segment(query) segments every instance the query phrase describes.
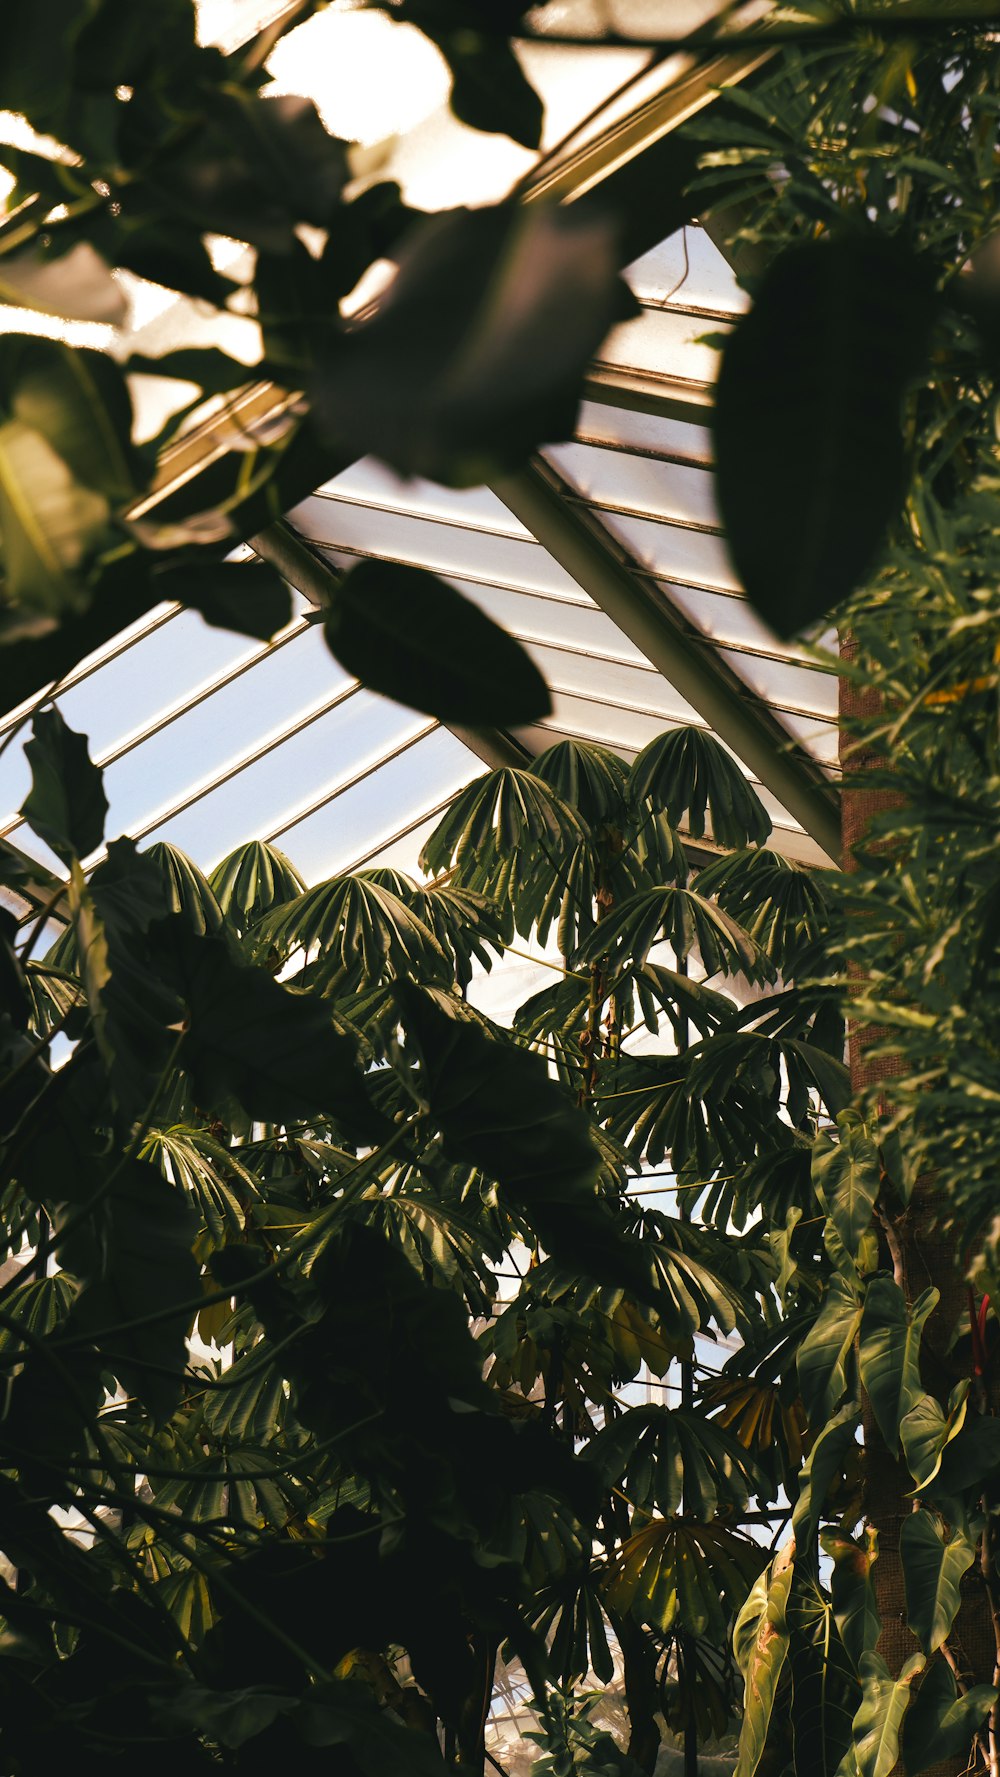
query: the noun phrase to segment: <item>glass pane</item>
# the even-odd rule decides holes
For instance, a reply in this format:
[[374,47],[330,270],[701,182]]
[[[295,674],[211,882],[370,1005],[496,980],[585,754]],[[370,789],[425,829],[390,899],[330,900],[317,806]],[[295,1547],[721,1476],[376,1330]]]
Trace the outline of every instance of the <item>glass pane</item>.
[[742,312],[748,305],[748,296],[741,289],[732,268],[700,224],[692,223],[675,233],[633,263],[625,272],[628,282],[641,301],[655,303],[670,302],[678,306],[706,309],[721,314]]
[[368,555],[426,567],[434,571],[481,579],[489,584],[501,581],[528,590],[573,596],[578,592],[572,579],[537,543],[433,522],[401,514],[315,498],[298,510],[297,525],[306,538],[321,547],[337,565],[349,566],[351,555]]
[[[177,814],[166,819],[150,832],[149,839],[167,839],[192,855],[203,869],[211,869],[230,849],[254,837],[272,837],[313,804],[428,728],[428,718],[360,691]],[[370,802],[381,795],[368,778],[363,787]],[[294,861],[301,861],[289,845]]]
[[602,513],[602,522],[607,530],[623,544],[634,559],[663,579],[707,584],[711,588],[739,591],[739,583],[722,538],[713,534],[685,529],[642,517]]
[[477,757],[447,730],[437,727],[418,743],[379,766],[376,773],[349,788],[293,825],[285,825],[274,837],[310,882],[349,868],[395,834],[412,819],[449,798],[484,769]]
[[646,308],[640,316],[613,329],[601,349],[598,362],[707,385],[715,382],[718,371],[719,353],[701,341],[704,334],[721,331],[721,324],[670,310]]
[[581,405],[577,431],[578,438],[587,442],[615,446],[621,449],[668,458],[678,457],[693,463],[710,464],[713,456],[711,432],[708,427],[585,400]]
[[[461,489],[446,488],[419,478],[404,478],[373,457],[365,457],[322,486],[312,498],[340,499],[393,510],[515,536],[530,537],[529,533],[500,499],[487,488]],[[292,521],[299,524],[299,517],[293,512]],[[298,512],[309,509],[310,500]]]
[[720,520],[715,498],[713,475],[702,468],[628,455],[622,452],[575,443],[550,447],[544,453],[572,488],[597,507],[617,509],[698,525],[719,526]]

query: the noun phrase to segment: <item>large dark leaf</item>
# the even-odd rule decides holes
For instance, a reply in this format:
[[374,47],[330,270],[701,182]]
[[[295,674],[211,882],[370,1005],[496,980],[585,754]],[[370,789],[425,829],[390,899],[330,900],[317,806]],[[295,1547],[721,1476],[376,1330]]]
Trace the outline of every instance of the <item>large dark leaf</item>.
[[613,221],[582,203],[560,206],[505,204],[445,214],[423,224],[400,250],[398,275],[374,318],[358,328],[314,375],[309,386],[316,425],[331,444],[375,453],[405,473],[420,473],[455,485],[473,485],[524,462],[536,445],[572,434],[584,370],[612,323],[635,310],[617,272],[617,230]]
[[191,1076],[200,1106],[218,1108],[235,1098],[246,1114],[262,1121],[287,1122],[323,1110],[335,1116],[349,1130],[371,1133],[376,1120],[356,1063],[355,1043],[337,1032],[330,1011],[322,1000],[279,984],[266,971],[237,963],[223,939],[194,936],[178,916],[157,928],[158,938],[189,1016],[180,1059]]
[[229,85],[217,91],[200,130],[184,137],[173,154],[159,157],[149,178],[163,207],[197,230],[213,230],[248,241],[269,252],[292,252],[295,223],[305,221],[323,227],[330,223],[348,172],[344,145],[326,131],[312,101],[295,95],[259,96]]
[[398,981],[395,990],[407,1035],[417,1043],[422,1061],[421,1081],[447,1157],[455,1163],[477,1166],[496,1180],[511,1206],[526,1215],[543,1246],[556,1257],[579,1265],[588,1275],[630,1285],[646,1298],[651,1294],[650,1267],[638,1243],[627,1240],[610,1208],[595,1189],[599,1158],[586,1114],[577,1108],[565,1088],[549,1076],[543,1059],[515,1045],[492,1039],[467,1018],[449,1016],[430,996]]
[[174,599],[198,610],[208,623],[267,641],[289,621],[292,614],[291,595],[287,584],[270,564],[263,561],[180,564],[157,577],[157,588],[165,598]]
[[542,676],[522,646],[446,582],[422,569],[368,560],[354,568],[337,584],[325,626],[326,642],[341,664],[372,690],[450,722],[486,726],[520,726],[537,721],[551,710],[549,695]]
[[714,417],[718,494],[730,550],[748,596],[779,634],[788,635],[814,622],[847,596],[872,568],[905,488],[900,407],[905,388],[920,368],[934,311],[927,267],[898,241],[870,230],[797,246],[781,254],[762,281],[753,308],[727,342],[717,388]]
[[993,1685],[977,1684],[959,1696],[954,1676],[943,1657],[939,1656],[931,1665],[905,1717],[902,1735],[902,1757],[906,1777],[916,1777],[931,1766],[947,1760],[968,1760],[973,1736],[999,1694]]
[[57,709],[37,712],[32,721],[32,739],[26,743],[25,752],[32,769],[32,787],[20,811],[34,832],[67,864],[73,857],[84,858],[100,846],[108,806],[101,771],[90,760],[86,736],[70,729]]
[[[113,1182],[92,1214],[81,1218],[78,1206],[64,1206],[56,1217],[57,1250],[61,1266],[81,1284],[69,1323],[92,1336],[125,1386],[140,1398],[157,1419],[167,1419],[179,1400],[186,1357],[186,1336],[194,1311],[185,1305],[198,1293],[198,1268],[190,1250],[198,1225],[184,1194],[168,1182],[157,1168],[136,1159],[114,1164]],[[126,1324],[151,1314],[160,1316],[150,1324],[137,1327]]]

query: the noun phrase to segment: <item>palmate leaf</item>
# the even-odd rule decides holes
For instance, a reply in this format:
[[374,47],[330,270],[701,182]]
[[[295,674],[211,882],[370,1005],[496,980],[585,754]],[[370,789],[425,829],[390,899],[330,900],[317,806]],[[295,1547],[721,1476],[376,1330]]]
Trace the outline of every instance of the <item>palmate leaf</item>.
[[668,1515],[683,1509],[706,1522],[723,1506],[742,1511],[750,1497],[766,1489],[764,1478],[744,1448],[718,1424],[688,1410],[649,1404],[634,1407],[610,1423],[588,1445],[584,1456],[598,1467],[607,1486],[621,1484],[632,1502]]
[[699,872],[694,882],[698,892],[714,900],[737,920],[787,979],[811,959],[826,936],[829,917],[829,898],[825,889],[823,874],[786,858],[772,848],[760,846],[728,851]]
[[224,1448],[246,1444],[260,1445],[268,1443],[282,1432],[290,1416],[282,1374],[276,1363],[265,1362],[265,1349],[259,1345],[249,1349],[234,1362],[220,1379],[224,1386],[208,1390],[202,1406],[202,1419],[212,1437]]
[[765,1549],[717,1523],[705,1524],[692,1517],[658,1517],[630,1535],[609,1567],[604,1590],[611,1607],[650,1625],[662,1636],[677,1628],[721,1642],[725,1639],[730,1619],[741,1609],[766,1557]]
[[725,1334],[738,1327],[745,1332],[753,1320],[753,1283],[761,1284],[761,1278],[752,1281],[733,1242],[710,1230],[654,1210],[640,1208],[625,1225],[642,1238],[659,1291],[661,1309],[666,1319],[668,1306],[672,1313],[672,1332],[707,1331],[714,1322]]
[[716,738],[696,726],[678,727],[655,738],[636,756],[629,778],[629,794],[636,803],[649,805],[664,812],[673,828],[685,827],[698,839],[706,832],[706,813],[716,842],[729,850],[752,843],[761,845],[771,832],[771,819],[738,764]]
[[773,1038],[757,1031],[720,1031],[692,1049],[687,1084],[692,1096],[709,1101],[724,1094],[728,1080],[744,1078],[751,1082],[762,1101],[776,1106],[783,1100],[792,1123],[801,1126],[807,1116],[815,1111],[815,1099],[834,1114],[843,1106],[849,1094],[849,1075],[844,1063],[817,1044],[781,1037]]
[[433,882],[421,885],[401,872],[384,867],[375,867],[363,872],[365,880],[388,888],[417,915],[452,962],[456,981],[463,989],[471,981],[475,962],[490,971],[496,957],[502,955],[511,934],[510,913],[496,901],[448,882]]
[[216,867],[209,879],[209,885],[224,915],[241,936],[274,908],[295,899],[305,891],[306,884],[288,858],[277,848],[265,842],[254,840],[228,854]]
[[165,887],[167,911],[182,914],[193,931],[199,934],[220,932],[224,923],[221,909],[209,884],[201,871],[184,853],[166,841],[157,841],[142,854],[158,867],[162,875]]
[[[533,877],[547,855],[560,861],[590,836],[576,811],[530,771],[507,767],[478,777],[459,794],[424,846],[420,866],[433,876],[453,870],[460,885],[488,894],[500,878],[516,904],[517,890]],[[512,870],[505,876],[502,866],[509,862]]]
[[[648,1028],[655,1034],[660,1027],[660,1014],[665,1013],[679,1039],[692,1024],[703,1037],[733,1022],[736,1012],[734,1004],[726,995],[687,975],[647,960],[644,964],[627,970],[624,981],[633,987]],[[621,992],[618,979],[614,983],[615,993]]]
[[610,955],[615,969],[629,962],[644,963],[655,943],[668,941],[677,959],[695,952],[699,956],[706,975],[742,973],[750,980],[768,979],[772,971],[768,960],[733,918],[694,891],[674,883],[642,889],[614,908],[582,943],[573,962],[584,965]]
[[748,1156],[770,1148],[773,1138],[770,1093],[762,1098],[758,1083],[747,1077],[726,1077],[724,1087],[703,1098],[689,1088],[690,1056],[623,1057],[616,1065],[612,1084],[599,1081],[597,1103],[600,1114],[635,1165],[644,1160],[656,1167],[669,1157],[675,1172],[708,1181],[722,1164],[729,1170],[746,1164]]
[[602,831],[625,833],[634,820],[626,802],[626,791],[629,775],[628,768],[618,755],[603,747],[567,739],[553,745],[536,755],[531,766],[533,774],[547,784],[564,803],[574,808],[589,830],[595,835]]
[[361,872],[335,877],[272,909],[259,923],[256,934],[287,956],[298,950],[318,953],[318,967],[311,975],[318,983],[336,982],[339,991],[362,985],[375,985],[395,976],[439,979],[449,977],[447,956],[431,930],[408,904],[373,875]]
[[206,1130],[196,1127],[179,1125],[167,1128],[153,1128],[146,1134],[139,1151],[140,1157],[149,1160],[189,1193],[200,1214],[206,1233],[213,1246],[221,1246],[228,1239],[239,1239],[243,1236],[249,1204],[261,1195],[261,1182],[242,1163],[237,1150],[226,1147]]
[[600,1596],[601,1569],[595,1562],[581,1572],[579,1566],[541,1588],[536,1595],[532,1626],[546,1638],[552,1666],[561,1683],[568,1686],[592,1672],[600,1682],[609,1683],[614,1675],[614,1659],[608,1642],[608,1628]]

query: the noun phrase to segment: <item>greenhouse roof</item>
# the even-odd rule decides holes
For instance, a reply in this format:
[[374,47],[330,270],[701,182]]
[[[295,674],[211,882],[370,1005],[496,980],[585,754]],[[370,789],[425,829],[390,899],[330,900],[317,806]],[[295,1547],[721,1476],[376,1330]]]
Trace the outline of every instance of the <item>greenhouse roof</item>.
[[[205,624],[195,612],[162,605],[70,674],[58,695],[67,722],[86,733],[105,772],[110,831],[175,842],[205,868],[251,836],[275,841],[311,880],[379,859],[413,870],[425,837],[453,793],[489,765],[522,762],[563,736],[598,743],[629,757],[670,724],[696,722],[714,732],[738,758],[772,814],[777,848],[809,864],[838,857],[836,680],[816,652],[779,642],[744,600],[728,559],[713,498],[709,417],[715,356],[710,338],[729,326],[744,302],[732,268],[707,231],[693,221],[636,260],[626,273],[641,312],[612,333],[590,371],[574,440],[545,449],[526,471],[488,488],[459,491],[397,476],[372,457],[351,464],[255,541],[298,591],[294,620],[268,645]],[[571,201],[661,142],[673,126],[760,60],[746,51],[695,66],[677,56],[646,73],[633,53],[538,50],[531,71],[558,123],[559,148],[532,167],[525,149],[463,129],[440,104],[379,159],[425,203],[490,200],[517,183],[526,202],[539,194]],[[552,690],[552,716],[526,731],[454,730],[360,688],[329,655],[314,617],[329,577],[362,557],[419,565],[439,573],[527,644]],[[212,413],[173,451],[162,478],[167,492],[244,431],[274,422],[291,395],[257,382],[241,398],[239,412]],[[15,813],[28,787],[27,762],[15,744],[0,757],[0,837],[51,867],[56,864]],[[150,352],[184,340],[204,321],[181,301],[168,313],[137,303],[128,340]],[[204,11],[253,30],[280,9],[249,0],[204,0]],[[234,316],[233,327],[254,332],[252,320]]]

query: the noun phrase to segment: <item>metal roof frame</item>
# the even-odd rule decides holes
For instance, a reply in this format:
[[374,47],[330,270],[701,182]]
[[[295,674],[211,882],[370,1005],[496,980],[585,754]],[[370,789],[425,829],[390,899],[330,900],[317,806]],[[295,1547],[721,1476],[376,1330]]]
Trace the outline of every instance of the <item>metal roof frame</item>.
[[[692,706],[833,860],[840,852],[838,797],[834,784],[785,731],[764,700],[742,682],[704,636],[689,623],[588,510],[581,511],[549,464],[537,458],[525,472],[496,483],[493,489],[531,534],[625,633],[650,663]],[[523,201],[575,201],[603,186],[640,207],[644,183],[643,159],[689,161],[691,146],[669,140],[680,124],[712,101],[721,87],[746,79],[772,57],[773,50],[727,43],[725,52],[695,57],[676,74],[676,58],[664,66],[674,77],[590,141],[543,164],[518,193]],[[256,433],[262,440],[302,399],[298,392],[259,381],[250,384],[164,453],[154,490],[134,508],[133,517],[154,511],[229,453],[237,436],[242,450]],[[711,410],[712,390],[705,383],[596,361],[589,370],[582,394],[591,402],[704,426]],[[337,580],[336,570],[283,519],[250,538],[250,547],[273,565],[315,605],[325,604]],[[518,739],[504,732],[453,726],[451,732],[489,767],[529,764],[531,755]],[[678,217],[657,220],[660,238],[685,219],[678,204]],[[709,232],[724,250],[717,221]]]

